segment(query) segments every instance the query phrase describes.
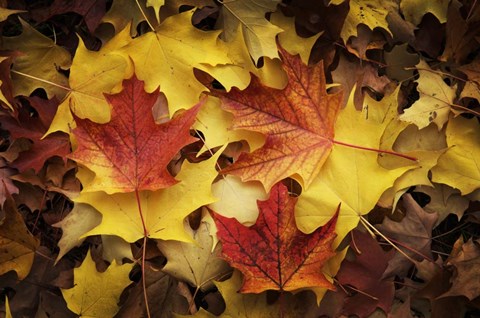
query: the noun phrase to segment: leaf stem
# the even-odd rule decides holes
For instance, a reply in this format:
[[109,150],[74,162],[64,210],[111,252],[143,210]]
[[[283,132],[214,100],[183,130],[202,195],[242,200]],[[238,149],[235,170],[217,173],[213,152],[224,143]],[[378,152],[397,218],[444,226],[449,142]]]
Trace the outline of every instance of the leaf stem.
[[418,159],[414,157],[403,154],[393,151],[376,149],[367,147],[364,147],[356,145],[350,144],[335,140],[332,140],[333,143],[336,144],[347,147],[358,149],[380,153],[383,153],[396,156],[413,161],[418,161]]
[[68,87],[52,82],[47,80],[30,75],[19,71],[13,70],[11,70],[11,73],[14,73],[19,75],[24,76],[31,79],[37,80],[44,83],[49,84],[56,87],[63,89],[70,92],[72,89]]
[[144,237],[143,236],[142,258],[141,262],[142,278],[142,283],[144,299],[147,316],[149,318],[151,317],[149,307],[147,294],[146,283],[145,259],[146,255],[146,246],[147,242],[148,232],[145,221],[141,206],[141,204],[138,187],[137,189],[136,187],[135,192],[135,193],[138,209],[140,216],[142,224]]

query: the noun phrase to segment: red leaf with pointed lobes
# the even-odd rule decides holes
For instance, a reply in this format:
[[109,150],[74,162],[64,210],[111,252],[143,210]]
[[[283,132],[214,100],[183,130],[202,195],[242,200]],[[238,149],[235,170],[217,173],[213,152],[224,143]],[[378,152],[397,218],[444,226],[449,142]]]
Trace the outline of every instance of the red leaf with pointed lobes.
[[326,279],[322,272],[322,267],[327,260],[334,255],[331,245],[336,235],[334,231],[340,205],[332,219],[324,226],[309,234],[305,234],[298,230],[295,223],[294,210],[297,199],[288,195],[287,188],[282,183],[278,183],[272,187],[269,199],[265,201],[257,201],[260,212],[256,223],[250,227],[244,226],[235,219],[225,217],[213,212],[215,222],[218,230],[217,234],[222,244],[222,254],[230,265],[240,270],[245,277],[243,285],[239,292],[248,293],[259,293],[266,290],[292,291],[301,288],[322,287],[334,290],[333,285]]
[[253,75],[249,86],[245,90],[241,91],[235,88],[228,93],[212,90],[212,94],[220,98],[224,109],[234,114],[233,128],[257,131],[266,135],[266,140],[263,147],[249,154],[243,153],[235,163],[221,171],[231,173],[241,177],[243,181],[256,180],[260,181],[268,191],[276,182],[298,173],[303,179],[307,187],[319,171],[329,154],[333,145],[334,129],[334,124],[341,106],[342,94],[327,94],[323,63],[318,64],[312,67],[303,64],[299,56],[293,56],[281,49],[283,65],[289,80],[287,86],[282,90],[271,88],[264,85]]
[[153,119],[152,108],[159,95],[159,90],[147,94],[144,90],[144,82],[134,77],[123,82],[123,89],[119,94],[105,96],[112,107],[111,121],[105,124],[99,124],[86,119],[76,118],[77,127],[73,131],[78,143],[78,147],[70,157],[96,173],[94,182],[87,186],[88,191],[104,191],[110,194],[118,192],[130,192],[144,190],[156,190],[168,187],[178,182],[167,172],[167,165],[179,150],[186,145],[197,140],[189,133],[202,102],[165,123],[157,125]]

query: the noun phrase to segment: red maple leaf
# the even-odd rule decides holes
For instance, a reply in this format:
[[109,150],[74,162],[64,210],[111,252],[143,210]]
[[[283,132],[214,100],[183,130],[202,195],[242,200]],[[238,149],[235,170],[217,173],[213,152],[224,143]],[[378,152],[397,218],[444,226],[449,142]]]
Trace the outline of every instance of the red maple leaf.
[[89,190],[104,191],[108,193],[153,190],[169,187],[177,182],[170,174],[167,169],[167,165],[180,149],[196,140],[189,132],[202,103],[200,103],[163,124],[157,125],[152,114],[152,107],[160,94],[158,90],[148,94],[144,90],[144,82],[137,79],[135,75],[131,78],[123,82],[123,89],[119,94],[105,96],[112,107],[111,121],[105,124],[99,124],[86,119],[75,118],[77,126],[73,131],[78,143],[78,147],[69,157],[82,164],[96,173],[95,179]]
[[360,317],[367,317],[378,307],[388,313],[392,304],[395,290],[392,278],[382,279],[383,275],[388,265],[389,260],[394,256],[393,251],[389,253],[382,250],[377,241],[368,234],[356,230],[352,232],[353,237],[351,245],[356,253],[356,260],[352,262],[347,260],[343,262],[339,272],[336,277],[342,285],[350,285],[355,287],[358,292],[350,297],[346,298],[345,305],[342,312],[347,315],[356,315]]
[[[26,138],[33,141],[29,149],[20,153],[18,158],[13,162],[12,166],[16,168],[21,172],[26,170],[32,168],[37,172],[42,168],[46,160],[53,156],[58,156],[65,159],[66,155],[70,153],[70,142],[67,134],[59,132],[51,134],[44,138],[43,137],[51,123],[57,110],[59,103],[55,97],[49,100],[45,100],[35,96],[29,98],[30,105],[24,104],[18,108],[18,119],[12,117],[7,114],[3,114],[1,124],[3,128],[9,131],[12,139]],[[29,109],[29,105],[35,110],[36,114]]]
[[334,231],[339,210],[327,224],[310,234],[305,234],[298,230],[295,223],[294,210],[297,198],[289,196],[286,186],[278,182],[271,190],[269,199],[265,201],[257,201],[260,212],[256,223],[250,227],[246,227],[233,218],[226,218],[214,212],[214,219],[218,230],[217,234],[222,244],[222,254],[230,265],[240,270],[246,276],[240,292],[247,293],[259,293],[266,290],[292,291],[300,288],[319,287],[334,289],[333,285],[326,279],[322,272],[322,268],[326,260],[334,255],[331,244],[336,235]]
[[242,153],[238,160],[232,165],[226,168],[221,172],[228,172],[240,176],[243,181],[256,180],[260,181],[268,191],[275,182],[295,174],[299,174],[308,186],[319,171],[329,154],[333,145],[334,126],[341,104],[342,94],[327,94],[323,63],[316,64],[313,68],[303,64],[299,56],[293,56],[281,49],[283,65],[288,77],[288,85],[282,90],[266,87],[254,75],[249,86],[243,91],[233,88],[230,92],[212,91],[213,95],[218,96],[222,102],[222,108],[234,114],[233,128],[256,131],[266,135],[265,145],[250,154]]

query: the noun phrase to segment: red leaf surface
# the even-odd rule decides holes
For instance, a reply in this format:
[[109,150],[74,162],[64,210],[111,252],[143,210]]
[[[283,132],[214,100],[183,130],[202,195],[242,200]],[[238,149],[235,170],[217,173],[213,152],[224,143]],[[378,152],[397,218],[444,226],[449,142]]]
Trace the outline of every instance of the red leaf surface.
[[366,233],[354,230],[351,245],[356,253],[356,260],[352,262],[347,260],[343,262],[339,272],[336,277],[342,285],[350,285],[361,291],[347,298],[344,306],[343,313],[347,315],[351,314],[361,317],[367,317],[378,307],[389,313],[392,304],[395,290],[392,278],[388,279],[381,279],[388,265],[388,261],[393,257],[394,253],[387,253],[383,251],[376,240]]
[[37,173],[42,167],[46,160],[53,156],[58,156],[65,159],[66,155],[70,153],[70,143],[68,137],[65,133],[57,132],[50,135],[42,139],[50,124],[57,110],[59,103],[55,97],[49,100],[45,100],[35,96],[28,99],[31,106],[36,110],[37,114],[33,114],[28,107],[24,105],[18,109],[18,120],[5,114],[2,116],[1,127],[9,131],[13,139],[25,138],[29,139],[33,142],[29,149],[20,153],[19,157],[13,162],[12,166],[16,168],[21,172],[33,168]]
[[159,90],[147,94],[144,90],[144,82],[134,77],[123,82],[123,89],[120,93],[113,95],[106,95],[107,100],[113,106],[111,121],[105,124],[99,124],[86,119],[76,118],[77,128],[73,130],[79,146],[70,157],[96,173],[95,180],[89,190],[104,191],[108,193],[153,190],[169,187],[177,182],[167,170],[167,165],[175,155],[182,147],[197,140],[189,134],[190,128],[201,105],[200,103],[163,124],[157,125],[154,120],[152,113],[152,108],[159,95]]
[[222,254],[232,267],[239,269],[245,276],[241,292],[246,293],[259,293],[266,290],[292,291],[300,288],[319,287],[334,289],[333,285],[326,279],[322,272],[322,268],[326,260],[334,255],[331,244],[336,235],[334,231],[339,209],[333,218],[324,226],[309,234],[304,234],[298,230],[295,223],[294,210],[297,199],[288,195],[287,188],[281,183],[277,183],[271,190],[269,199],[265,201],[257,201],[260,212],[256,223],[250,227],[246,227],[233,218],[226,218],[214,212],[214,218],[218,230],[217,234],[222,244]]
[[341,104],[342,94],[327,94],[323,65],[322,62],[312,67],[303,64],[299,56],[293,56],[282,50],[283,67],[287,74],[289,81],[283,91],[265,86],[253,75],[249,86],[245,90],[241,91],[235,88],[227,93],[216,91],[212,93],[221,99],[223,108],[234,115],[233,128],[256,131],[266,135],[266,140],[263,147],[249,154],[243,153],[235,163],[222,171],[241,176],[243,181],[256,180],[261,181],[267,190],[280,180],[295,174],[299,174],[308,186],[319,171],[329,154],[333,145],[334,125]]

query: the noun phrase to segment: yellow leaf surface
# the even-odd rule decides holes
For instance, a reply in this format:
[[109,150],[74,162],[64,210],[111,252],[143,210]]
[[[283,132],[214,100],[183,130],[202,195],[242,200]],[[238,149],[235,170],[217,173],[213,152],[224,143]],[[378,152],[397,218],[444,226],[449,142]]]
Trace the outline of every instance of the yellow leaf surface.
[[[320,226],[324,225],[334,214],[339,203],[342,203],[336,229],[337,236],[334,243],[334,248],[338,245],[348,232],[357,226],[361,215],[364,215],[371,211],[384,191],[392,186],[397,178],[414,166],[401,167],[390,170],[381,167],[378,163],[378,154],[375,152],[347,147],[335,144],[331,153],[318,175],[313,181],[307,190],[303,191],[297,203],[296,210],[297,225],[302,232],[310,233]],[[374,107],[365,108],[362,112],[356,111],[353,102],[353,94],[351,94],[347,107],[341,111],[335,125],[336,140],[364,147],[379,149],[382,136],[385,130],[396,116],[396,106],[387,99],[385,103],[380,102]]]
[[56,261],[57,262],[68,252],[74,247],[80,245],[84,239],[82,236],[96,226],[101,223],[101,214],[97,212],[94,208],[89,205],[80,203],[76,203],[70,213],[61,221],[53,225],[54,227],[58,227],[62,229],[62,237],[58,243],[60,249]]
[[341,37],[344,41],[346,43],[351,36],[357,36],[357,26],[360,24],[365,24],[372,30],[377,27],[383,28],[387,33],[392,34],[388,28],[388,23],[386,19],[388,12],[387,8],[391,0],[380,2],[373,0],[351,0],[349,3],[350,8],[341,31]]
[[[69,83],[71,90],[67,96],[60,105],[46,135],[58,131],[69,133],[75,126],[71,112],[81,118],[87,118],[98,123],[107,123],[110,119],[110,107],[104,97],[103,93],[114,93],[120,91],[122,87],[122,80],[133,73],[133,68],[129,67],[129,63],[123,56],[113,53],[117,49],[124,46],[130,41],[130,37],[126,28],[112,39],[98,51],[88,51],[80,37],[77,50],[70,70]],[[91,61],[96,61],[92,65]]]
[[13,10],[4,8],[0,8],[0,21],[5,21],[10,15],[19,13],[26,12],[25,10]]
[[265,201],[269,197],[261,183],[257,181],[242,182],[239,177],[232,175],[227,175],[212,185],[212,192],[219,200],[209,205],[209,207],[217,213],[225,217],[238,219],[237,220],[241,223],[247,226],[255,224],[259,213],[257,202],[257,200]]
[[461,117],[457,117],[449,121],[446,132],[447,140],[447,144],[450,148],[439,158],[438,163],[432,170],[432,179],[434,182],[447,184],[454,188],[459,189],[463,195],[467,194],[474,191],[480,187],[480,149],[479,145],[480,135],[480,126],[476,118],[468,119]]
[[157,18],[157,21],[160,22],[160,8],[165,4],[165,0],[147,0],[146,5],[147,7],[151,7],[154,9],[156,18]]
[[281,46],[288,52],[293,55],[299,54],[304,64],[308,65],[310,54],[313,46],[317,40],[323,33],[323,31],[317,34],[307,38],[303,38],[298,36],[296,32],[295,25],[295,17],[288,17],[284,16],[281,12],[278,11],[271,14],[271,22],[276,25],[284,31],[278,34],[278,39]]
[[264,18],[266,13],[275,11],[279,0],[227,0],[222,2],[222,7],[221,16],[223,20],[224,37],[227,42],[231,41],[235,37],[235,33],[238,32],[238,27],[240,24],[246,44],[254,62],[256,64],[259,58],[263,56],[271,58],[279,58],[276,42],[276,35],[283,30],[270,22]]
[[9,303],[8,297],[6,295],[5,300],[5,318],[12,318],[12,316]]
[[425,61],[422,60],[417,66],[418,71],[420,75],[418,80],[414,81],[418,83],[417,89],[421,97],[399,117],[402,120],[417,125],[420,129],[426,127],[432,122],[437,124],[439,131],[448,120],[452,104],[456,94],[456,87],[450,87],[443,81],[443,77],[437,73],[433,72]]
[[[208,160],[195,164],[185,162],[180,172],[176,177],[180,182],[168,188],[156,191],[140,191],[139,197],[146,228],[149,233],[148,237],[166,240],[175,240],[187,242],[193,241],[191,237],[184,229],[183,221],[186,216],[199,207],[216,201],[211,192],[211,184],[217,175],[215,164],[221,152],[219,150],[213,157]],[[89,232],[85,236],[101,234],[116,235],[121,237],[128,242],[134,242],[145,236],[139,212],[135,193],[120,193],[108,195],[104,192],[90,192],[81,194],[74,201],[89,204],[97,209],[103,216],[101,224]]]
[[[110,9],[102,19],[102,22],[112,24],[116,32],[122,30],[128,26],[128,32],[132,37],[138,35],[137,26],[146,19],[139,8],[136,0],[114,0]],[[155,14],[153,9],[145,7],[145,0],[139,0],[138,2],[150,22],[151,23],[155,22]],[[154,2],[157,0],[149,0],[149,2]]]
[[224,260],[219,257],[220,253],[221,245],[217,244],[212,252],[213,240],[210,233],[209,224],[203,220],[197,230],[192,230],[190,226],[186,225],[185,230],[191,235],[193,243],[189,242],[169,241],[160,241],[156,244],[160,250],[167,259],[167,263],[161,270],[183,281],[187,282],[198,289],[204,290],[208,290],[213,287],[213,280],[218,280],[223,278],[232,270]]
[[451,0],[437,0],[433,1],[415,0],[401,0],[400,3],[400,8],[406,20],[416,25],[420,24],[423,17],[426,13],[430,13],[437,17],[440,23],[445,23],[447,20],[447,14],[448,6]]
[[118,312],[119,308],[117,304],[122,292],[131,282],[129,278],[129,274],[134,264],[128,264],[120,265],[116,263],[112,263],[105,272],[101,273],[97,272],[95,263],[92,259],[89,251],[81,266],[74,269],[74,287],[69,289],[62,289],[62,293],[69,309],[81,317],[92,318],[112,317]]
[[259,148],[264,144],[265,138],[262,134],[256,132],[245,130],[236,130],[229,128],[232,126],[233,118],[232,114],[223,110],[220,105],[220,101],[217,97],[209,96],[207,100],[198,113],[194,128],[202,132],[204,136],[204,144],[199,153],[231,142],[245,140],[249,143],[250,149],[252,151]]
[[[3,210],[5,216],[0,225],[0,275],[8,272],[12,270],[16,271],[19,280],[24,279],[28,274],[32,266],[35,252],[40,242],[29,232],[24,222],[23,218],[17,210],[16,204],[12,197],[8,194],[3,206]],[[4,187],[3,183],[0,187]]]
[[[12,70],[23,73],[29,76],[29,77],[13,72],[11,73],[14,90],[14,95],[22,95],[29,96],[36,88],[42,88],[46,90],[48,99],[56,95],[58,99],[63,98],[69,89],[59,87],[58,85],[68,87],[66,76],[59,72],[58,69],[69,69],[71,62],[70,52],[57,45],[49,38],[37,31],[26,22],[20,19],[23,30],[22,35],[11,37],[2,37],[3,42],[2,49],[7,50],[15,50],[24,53],[15,59]],[[58,86],[46,83],[46,81],[57,84]],[[45,81],[40,81],[30,77],[35,77]]]
[[165,19],[156,32],[149,32],[134,39],[119,52],[129,55],[135,64],[135,72],[139,79],[145,81],[145,91],[151,92],[158,88],[166,95],[171,116],[179,109],[184,108],[188,109],[197,103],[201,92],[207,90],[195,77],[192,69],[196,67],[202,69],[202,64],[216,65],[229,63],[230,61],[221,46],[217,46],[217,37],[221,31],[202,31],[194,27],[190,22],[194,11],[188,11]]

